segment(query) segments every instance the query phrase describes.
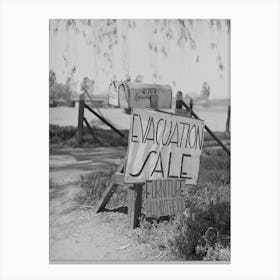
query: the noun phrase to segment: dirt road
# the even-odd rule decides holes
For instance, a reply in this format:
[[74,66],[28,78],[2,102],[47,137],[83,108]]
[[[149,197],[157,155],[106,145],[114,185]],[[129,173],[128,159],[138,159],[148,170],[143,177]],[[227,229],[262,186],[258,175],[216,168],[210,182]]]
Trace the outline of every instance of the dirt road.
[[132,241],[127,234],[127,230],[123,230],[126,225],[127,215],[119,213],[101,213],[95,214],[93,209],[82,206],[78,206],[74,201],[75,196],[80,190],[79,180],[81,175],[107,168],[113,165],[118,165],[126,150],[122,148],[92,148],[90,149],[68,149],[52,150],[50,153],[50,198],[49,203],[50,217],[49,224],[50,228],[49,237],[49,258],[51,262],[80,261],[113,261],[117,260],[130,261],[143,260],[143,256],[140,256]]
[[125,157],[126,149],[123,147],[100,147],[96,148],[72,148],[50,149],[49,165],[50,177],[51,181],[56,184],[63,185],[75,182],[80,179],[80,176],[89,173],[108,168],[111,166],[116,166],[120,164],[121,160]]

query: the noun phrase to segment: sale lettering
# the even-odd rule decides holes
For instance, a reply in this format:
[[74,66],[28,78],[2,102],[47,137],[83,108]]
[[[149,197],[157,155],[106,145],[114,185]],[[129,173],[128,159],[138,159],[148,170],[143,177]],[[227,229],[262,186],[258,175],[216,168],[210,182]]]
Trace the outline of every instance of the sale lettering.
[[125,175],[125,181],[129,183],[140,182],[151,179],[172,178],[179,178],[184,179],[190,184],[196,184],[198,175],[200,154],[203,146],[204,136],[204,125],[203,121],[167,113],[144,109],[134,108],[132,113],[129,139],[128,160]]

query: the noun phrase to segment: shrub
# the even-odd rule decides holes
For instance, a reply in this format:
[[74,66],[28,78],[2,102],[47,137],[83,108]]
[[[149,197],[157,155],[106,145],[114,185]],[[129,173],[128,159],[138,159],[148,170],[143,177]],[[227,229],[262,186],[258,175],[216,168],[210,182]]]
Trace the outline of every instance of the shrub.
[[[93,137],[89,129],[85,125],[84,129],[83,146],[88,146],[92,147],[101,146],[127,146],[128,142],[128,135],[129,131],[127,129],[119,130],[125,135],[122,137],[115,132],[110,129],[104,129],[99,126],[103,124],[100,120],[95,120],[90,122],[90,126],[91,126],[97,139]],[[74,147],[76,146],[76,127],[72,126],[67,126],[49,125],[49,140],[50,144],[64,146],[64,145]],[[213,163],[213,156],[219,158],[219,163],[222,167],[225,162],[221,162],[225,155],[224,151],[218,148],[213,155],[213,151],[206,151],[204,154],[204,159],[206,167]],[[213,138],[206,132],[204,141],[206,147],[208,142],[212,145],[217,145],[215,141],[213,143]],[[224,132],[214,132],[220,139],[228,139]]]
[[[110,129],[103,129],[98,127],[93,123],[91,126],[94,132],[95,138],[92,135],[90,131],[87,127],[84,127],[83,136],[83,147],[91,146],[89,147],[106,146],[127,146],[128,130],[121,130],[125,137],[122,137],[115,132]],[[64,145],[74,147],[76,147],[76,127],[72,126],[67,126],[63,127],[55,125],[49,125],[49,141],[51,145],[58,145],[62,146]]]
[[171,246],[170,239],[172,239],[176,228],[176,220],[172,218],[168,220],[153,220],[153,222],[147,220],[142,217],[140,223],[138,227],[132,231],[128,231],[128,235],[134,240],[134,244],[144,259],[149,260],[176,260],[171,254]]
[[[173,240],[171,240],[172,246],[172,253],[179,257],[186,260],[195,259],[201,259],[201,256],[196,253],[196,247],[200,245],[205,246],[205,234],[209,228],[213,228],[217,230],[217,236],[222,235],[230,236],[230,206],[229,202],[221,202],[223,203],[212,204],[204,210],[200,209],[192,209],[188,215],[183,215],[179,218],[175,234]],[[211,244],[207,243],[213,246],[218,239],[214,240]]]
[[[90,206],[94,206],[99,200],[104,192],[106,188],[111,182],[111,177],[115,171],[115,168],[111,168],[110,170],[106,171],[100,171],[89,174],[81,177],[81,190],[78,194],[77,199],[76,197],[76,202],[80,204]],[[107,207],[116,207],[122,204],[127,204],[127,193],[125,189],[124,191],[122,185],[116,189],[116,190],[111,199]]]
[[218,242],[212,247],[208,247],[206,250],[206,254],[203,258],[204,261],[230,261],[231,254],[230,247],[224,247]]
[[110,182],[110,178],[113,173],[113,169],[108,171],[100,171],[89,174],[90,175],[81,176],[81,187],[82,189],[78,195],[78,199],[81,204],[88,205],[94,205],[101,197],[106,188],[107,184],[111,183]]
[[[168,220],[151,223],[145,220],[140,221],[140,227],[132,231],[128,231],[134,240],[136,245],[143,254],[146,259],[150,258],[158,260],[195,260],[218,261],[230,261],[230,161],[227,154],[220,150],[204,151],[201,157],[201,162],[199,182],[197,186],[188,186],[186,197],[186,209],[185,213],[172,217]],[[101,197],[106,187],[110,182],[111,175],[115,172],[113,168],[108,171],[101,171],[82,177],[81,186],[81,191],[79,194],[79,203],[93,206]],[[127,193],[121,185],[115,192],[108,204],[108,208],[127,205]]]

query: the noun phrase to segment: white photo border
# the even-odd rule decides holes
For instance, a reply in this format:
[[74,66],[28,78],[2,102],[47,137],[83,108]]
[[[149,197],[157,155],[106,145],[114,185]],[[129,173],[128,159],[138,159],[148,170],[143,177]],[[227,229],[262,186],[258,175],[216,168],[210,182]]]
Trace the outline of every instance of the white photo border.
[[[1,127],[1,181],[0,206],[1,212],[0,279],[184,279],[280,279],[279,262],[279,221],[279,142],[279,49],[279,1],[101,1],[1,1],[0,6],[1,34],[1,97],[0,101]],[[49,158],[48,135],[49,113],[48,103],[49,39],[49,22],[50,18],[222,18],[231,19],[231,74],[232,138],[231,146],[232,162],[231,182],[232,188],[232,251],[231,264],[213,265],[198,264],[176,265],[113,265],[57,265],[49,264],[49,226],[48,222],[49,214],[49,185],[48,162]]]

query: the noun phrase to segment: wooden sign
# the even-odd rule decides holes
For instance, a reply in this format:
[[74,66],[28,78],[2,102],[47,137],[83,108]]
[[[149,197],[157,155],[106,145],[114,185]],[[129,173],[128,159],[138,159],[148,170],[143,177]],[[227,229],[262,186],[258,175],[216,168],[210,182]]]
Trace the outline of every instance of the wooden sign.
[[168,216],[185,211],[185,179],[165,179],[163,180],[147,180],[144,186],[143,193],[143,204],[145,211],[146,217],[153,217]]
[[119,106],[126,109],[131,109],[132,107],[145,108],[171,108],[172,102],[172,89],[167,85],[149,84],[145,84],[137,82],[119,82],[115,81],[110,84],[109,91],[109,104],[115,106]]
[[161,112],[149,109],[132,108],[131,121],[129,136],[127,162],[124,179],[125,183],[145,183],[146,180],[165,179],[184,179],[187,184],[197,184],[198,174],[199,170],[200,156],[202,150],[204,138],[204,121],[164,112]]

